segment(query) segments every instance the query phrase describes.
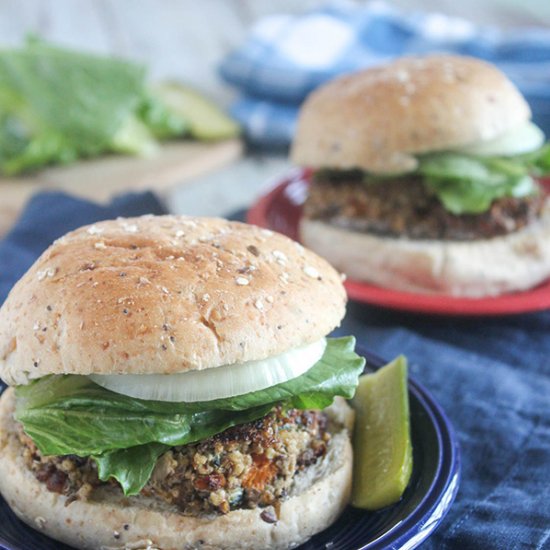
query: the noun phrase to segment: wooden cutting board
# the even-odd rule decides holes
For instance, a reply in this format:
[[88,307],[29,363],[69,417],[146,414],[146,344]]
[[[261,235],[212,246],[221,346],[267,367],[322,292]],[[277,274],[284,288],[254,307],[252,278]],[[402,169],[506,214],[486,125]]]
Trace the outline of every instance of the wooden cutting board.
[[15,178],[0,178],[0,234],[5,233],[13,223],[24,205],[33,194],[41,190],[60,190],[100,202],[104,202],[114,195],[130,191],[149,189],[155,191],[164,191],[175,185],[183,184],[235,160],[242,154],[242,144],[238,139],[215,143],[193,142],[189,141],[175,142],[164,145],[153,156],[145,158],[113,155],[87,161],[83,161],[67,166],[49,168],[36,173]]

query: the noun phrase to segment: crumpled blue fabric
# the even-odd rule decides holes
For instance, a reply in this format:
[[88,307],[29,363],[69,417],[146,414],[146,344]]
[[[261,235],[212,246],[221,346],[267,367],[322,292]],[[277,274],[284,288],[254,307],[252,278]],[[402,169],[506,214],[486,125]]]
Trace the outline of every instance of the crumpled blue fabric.
[[288,145],[293,136],[299,106],[309,92],[321,84],[341,74],[380,64],[398,56],[442,52],[447,52],[479,57],[495,64],[506,73],[525,95],[532,108],[535,122],[550,136],[550,29],[536,28],[510,30],[477,26],[470,21],[437,13],[406,13],[381,2],[374,2],[359,6],[350,2],[331,2],[300,15],[272,15],[259,20],[241,46],[226,57],[221,64],[220,73],[225,81],[237,87],[241,96],[231,108],[232,115],[243,125],[246,134],[252,142],[266,147]]

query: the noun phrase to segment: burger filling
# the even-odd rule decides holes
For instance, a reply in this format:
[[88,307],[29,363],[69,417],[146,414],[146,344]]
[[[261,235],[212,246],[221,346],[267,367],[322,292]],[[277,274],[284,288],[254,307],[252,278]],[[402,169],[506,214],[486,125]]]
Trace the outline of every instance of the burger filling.
[[345,229],[393,237],[403,236],[416,239],[468,240],[501,236],[525,227],[540,217],[546,198],[544,190],[532,177],[550,174],[550,143],[534,151],[511,156],[486,156],[460,152],[445,152],[420,155],[417,159],[417,167],[412,172],[394,175],[369,173],[358,170],[320,170],[314,174],[311,188],[303,214],[310,219],[323,221]]
[[[297,480],[297,475],[323,458],[331,439],[331,431],[324,410],[336,397],[353,398],[365,361],[354,352],[355,340],[351,337],[328,339],[321,350],[322,356],[303,373],[295,377],[258,390],[205,401],[163,401],[140,398],[111,390],[96,383],[88,376],[68,375],[50,375],[16,388],[15,419],[20,427],[19,438],[25,450],[24,457],[27,465],[37,478],[51,491],[67,495],[69,500],[92,498],[96,489],[109,488],[130,496],[139,495],[169,504],[184,514],[226,513],[233,509],[274,506],[288,495]],[[142,383],[153,383],[146,374]],[[180,381],[170,375],[165,375],[169,381]]]
[[[291,492],[295,475],[324,458],[331,435],[327,428],[327,416],[321,411],[287,409],[278,405],[268,415],[256,421],[234,427],[198,443],[171,448],[159,458],[150,479],[140,493],[174,506],[182,513],[192,515],[228,512],[235,509],[275,506]],[[24,460],[37,479],[45,484],[48,490],[69,496],[69,501],[89,498],[97,487],[108,485],[119,486],[115,481],[102,482],[99,478],[95,462],[89,458],[81,458],[74,455],[58,456],[43,456],[30,438],[21,429],[17,435],[24,448]]]
[[381,185],[366,185],[360,174],[344,173],[338,179],[319,176],[311,187],[304,209],[304,214],[308,219],[319,220],[349,230],[391,237],[406,236],[413,239],[467,240],[500,236],[523,228],[538,218],[544,204],[544,193],[539,192],[523,197],[503,197],[493,201],[488,210],[481,213],[456,215],[446,209],[434,192],[424,185],[420,177],[414,176],[407,178],[389,178]]

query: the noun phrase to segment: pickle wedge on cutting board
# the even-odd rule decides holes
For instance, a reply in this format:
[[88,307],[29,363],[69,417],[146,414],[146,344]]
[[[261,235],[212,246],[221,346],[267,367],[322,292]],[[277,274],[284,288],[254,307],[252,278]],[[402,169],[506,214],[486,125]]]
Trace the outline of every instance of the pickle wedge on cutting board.
[[405,357],[401,356],[374,373],[363,375],[360,379],[358,388],[352,402],[356,415],[353,441],[354,447],[354,467],[352,501],[353,506],[370,510],[377,510],[397,502],[401,497],[409,482],[412,470],[412,447],[410,433],[410,420],[407,381],[407,362]]
[[184,85],[174,82],[165,82],[154,87],[153,92],[169,109],[186,121],[189,125],[189,133],[194,138],[205,141],[226,139],[236,137],[239,133],[239,125],[227,115],[214,103],[196,91]]

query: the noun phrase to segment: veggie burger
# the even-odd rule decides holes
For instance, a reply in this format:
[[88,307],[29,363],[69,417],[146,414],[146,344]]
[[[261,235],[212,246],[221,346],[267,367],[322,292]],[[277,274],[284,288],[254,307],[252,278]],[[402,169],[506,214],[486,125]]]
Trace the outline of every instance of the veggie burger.
[[339,78],[313,92],[302,107],[292,151],[293,162],[313,170],[312,180],[301,226],[302,241],[352,278],[399,290],[476,297],[528,289],[550,276],[550,201],[535,177],[550,172],[550,145],[544,145],[544,133],[530,121],[531,111],[516,87],[494,66],[473,58],[445,55],[403,58],[383,66]]
[[52,244],[15,286],[0,311],[0,377],[11,386],[0,398],[0,491],[14,512],[32,527],[77,548],[283,548],[297,545],[332,523],[347,504],[350,495],[352,456],[349,436],[353,414],[343,399],[352,397],[365,361],[354,353],[354,338],[324,338],[340,322],[345,312],[345,294],[338,274],[326,261],[282,235],[248,225],[218,219],[149,216],[96,223],[68,234]]

